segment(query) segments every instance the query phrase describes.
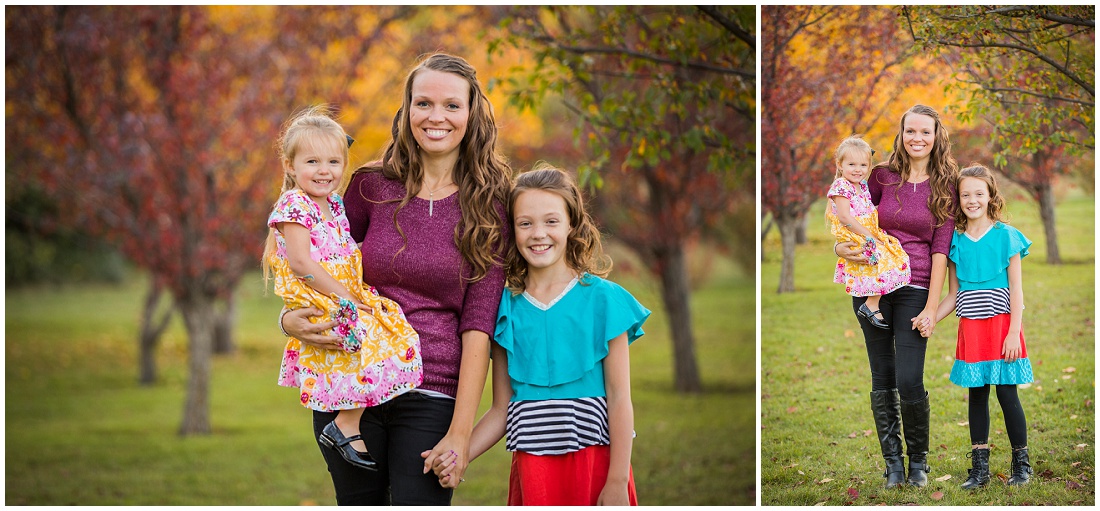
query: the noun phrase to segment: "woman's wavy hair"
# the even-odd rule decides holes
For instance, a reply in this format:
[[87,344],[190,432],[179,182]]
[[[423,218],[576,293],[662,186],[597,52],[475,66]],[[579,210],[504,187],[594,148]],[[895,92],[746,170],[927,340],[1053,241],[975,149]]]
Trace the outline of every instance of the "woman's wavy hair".
[[[580,274],[588,273],[605,278],[612,268],[612,260],[603,250],[600,232],[585,207],[584,200],[574,178],[562,170],[540,161],[532,170],[521,174],[517,177],[508,201],[508,219],[514,223],[515,202],[522,193],[532,190],[540,190],[560,195],[564,199],[570,227],[565,253],[567,266]],[[506,254],[506,285],[515,295],[525,290],[525,281],[529,271],[528,263],[520,254],[516,245],[512,244]]]
[[[280,195],[298,186],[289,171],[290,167],[299,151],[304,147],[327,143],[335,144],[343,153],[343,159],[346,167],[349,157],[348,136],[343,128],[334,118],[333,109],[327,105],[321,104],[305,108],[292,115],[283,125],[281,133],[275,144],[275,148],[283,175]],[[276,252],[275,228],[270,228],[265,244],[264,255],[261,261],[265,283],[270,279],[271,270],[268,258]],[[347,179],[346,172],[342,179],[345,183]]]
[[394,225],[407,245],[407,238],[397,220],[397,215],[420,191],[424,174],[423,165],[409,120],[412,86],[417,75],[424,69],[454,74],[466,80],[469,85],[469,117],[466,134],[460,143],[459,155],[451,178],[459,188],[458,195],[462,218],[454,233],[454,241],[464,259],[471,267],[470,281],[475,282],[484,277],[494,264],[504,264],[495,253],[504,246],[503,223],[494,204],[505,204],[512,172],[510,166],[496,150],[497,130],[492,106],[478,82],[475,69],[461,57],[438,53],[426,58],[409,73],[405,82],[402,106],[395,116],[391,129],[392,139],[386,144],[381,161],[369,163],[357,169],[355,173],[378,171],[386,178],[403,182],[407,194],[402,199],[386,202],[399,202],[393,216]]
[[955,212],[955,198],[953,188],[956,184],[959,168],[957,163],[951,152],[951,144],[948,131],[942,123],[939,113],[930,107],[918,104],[910,108],[902,115],[899,125],[899,132],[895,136],[893,143],[893,151],[886,165],[893,171],[900,175],[900,180],[895,189],[895,198],[900,189],[907,181],[912,171],[910,158],[902,144],[906,118],[912,114],[927,115],[935,120],[935,137],[928,167],[931,189],[931,193],[927,205],[937,222],[936,227],[942,226]]
[[[956,185],[956,191],[964,178],[977,178],[986,183],[989,193],[987,209],[987,215],[992,222],[1001,221],[1007,223],[1001,216],[1005,205],[1005,200],[1000,192],[993,174],[987,167],[978,163],[971,163],[971,165],[961,170]],[[954,215],[955,227],[957,231],[962,232],[966,230],[968,219],[964,213],[960,203]]]
[[871,147],[862,137],[862,135],[851,135],[843,140],[837,147],[834,152],[834,162],[836,166],[836,170],[834,178],[840,178],[843,174],[840,165],[844,157],[848,156],[848,154],[854,152],[864,155],[870,167],[872,157],[874,153]]

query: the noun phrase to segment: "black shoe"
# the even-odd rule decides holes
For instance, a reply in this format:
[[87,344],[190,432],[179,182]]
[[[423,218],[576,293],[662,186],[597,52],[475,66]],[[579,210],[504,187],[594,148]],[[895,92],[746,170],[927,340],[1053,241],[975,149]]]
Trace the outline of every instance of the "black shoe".
[[1028,483],[1033,472],[1029,462],[1027,446],[1020,448],[1013,448],[1012,454],[1011,471],[1011,476],[1007,481],[1007,485],[1022,485]]
[[318,439],[319,443],[335,450],[348,462],[353,465],[368,470],[377,471],[377,463],[368,452],[360,452],[351,447],[350,443],[357,440],[361,440],[360,435],[354,435],[349,438],[344,436],[337,426],[334,421],[326,425]]
[[972,490],[987,485],[991,478],[989,470],[989,448],[983,449],[973,449],[971,453],[967,455],[972,461],[972,468],[968,470],[968,479],[961,485],[961,489],[968,490]]
[[901,413],[899,407],[899,401],[896,389],[880,391],[872,391],[870,394],[872,411],[880,444],[886,467],[883,476],[886,480],[885,488],[901,487],[905,482],[905,469],[902,456],[901,437]]
[[883,319],[880,319],[874,315],[879,314],[880,310],[871,311],[865,303],[858,308],[858,314],[862,317],[866,319],[874,326],[881,329],[890,329],[890,325]]

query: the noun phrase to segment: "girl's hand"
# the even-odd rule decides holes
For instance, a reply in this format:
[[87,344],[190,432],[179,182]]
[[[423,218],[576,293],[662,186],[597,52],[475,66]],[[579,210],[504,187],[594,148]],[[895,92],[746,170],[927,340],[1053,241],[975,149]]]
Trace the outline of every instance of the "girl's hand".
[[[364,304],[358,302],[358,300],[355,300],[355,304],[357,309],[363,311],[369,315],[373,315],[374,312],[372,308]],[[387,311],[382,311],[385,312]]]
[[629,494],[627,484],[623,483],[613,483],[609,481],[604,487],[599,496],[597,502],[597,506],[629,506]]
[[337,325],[334,321],[315,324],[310,322],[308,318],[323,316],[324,312],[314,307],[310,307],[288,311],[283,317],[282,324],[286,333],[304,343],[325,349],[341,349],[341,340],[338,336],[325,333]]
[[[426,474],[430,471],[434,471],[437,460],[443,468],[436,472],[437,476],[448,470],[445,476],[440,479],[441,486],[454,489],[462,482],[462,477],[469,463],[469,438],[448,434],[431,450],[422,452],[421,456],[425,459],[423,473]],[[445,460],[451,460],[448,467],[447,462],[439,460],[441,458]]]
[[1019,332],[1013,332],[1010,330],[1004,341],[1002,352],[1005,363],[1012,363],[1019,359],[1022,353]]
[[864,256],[861,248],[853,242],[844,242],[835,246],[835,251],[838,256],[852,262],[867,264],[868,258]]
[[912,329],[920,331],[922,337],[929,338],[934,332],[934,328],[936,323],[935,318],[935,308],[925,307],[918,316],[912,319],[913,324]]

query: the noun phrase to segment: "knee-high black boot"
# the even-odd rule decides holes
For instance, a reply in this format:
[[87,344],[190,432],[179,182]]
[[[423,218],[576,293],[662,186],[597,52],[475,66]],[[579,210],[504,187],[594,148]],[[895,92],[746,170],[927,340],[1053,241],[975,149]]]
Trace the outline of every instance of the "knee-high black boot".
[[884,476],[886,480],[885,488],[891,488],[901,486],[905,481],[905,475],[900,433],[901,427],[901,411],[899,407],[899,399],[896,389],[880,391],[871,391],[870,396],[872,409],[881,449],[886,465]]
[[907,454],[909,459],[907,483],[912,486],[921,487],[927,486],[928,481],[927,475],[930,471],[930,467],[927,463],[927,457],[929,446],[929,437],[930,409],[927,391],[923,399],[913,402],[904,402],[900,404]]

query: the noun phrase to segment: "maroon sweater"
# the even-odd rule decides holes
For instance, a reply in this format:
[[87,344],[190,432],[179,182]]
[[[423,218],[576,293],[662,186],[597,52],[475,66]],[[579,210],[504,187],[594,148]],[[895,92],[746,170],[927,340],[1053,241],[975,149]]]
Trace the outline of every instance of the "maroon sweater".
[[935,227],[936,219],[928,207],[928,200],[931,194],[931,179],[916,184],[904,183],[899,189],[900,176],[885,167],[875,167],[867,180],[869,192],[873,203],[877,206],[879,226],[889,234],[898,239],[909,258],[912,274],[911,285],[929,288],[933,253],[949,254],[954,224],[951,215],[940,228]]
[[[452,397],[456,396],[462,348],[459,334],[468,330],[483,331],[492,338],[504,282],[503,268],[495,265],[484,278],[472,284],[461,278],[471,273],[454,242],[454,232],[462,217],[457,193],[434,201],[433,214],[429,216],[429,201],[413,197],[397,216],[401,228],[407,238],[407,244],[393,224],[393,215],[398,203],[378,203],[384,200],[404,198],[404,183],[385,179],[380,172],[363,172],[354,175],[343,197],[352,234],[363,254],[364,281],[375,287],[381,295],[394,300],[401,306],[410,324],[419,333],[424,367],[424,381],[421,388],[444,393]],[[503,221],[505,246],[512,241],[503,204],[496,204],[497,211]]]

